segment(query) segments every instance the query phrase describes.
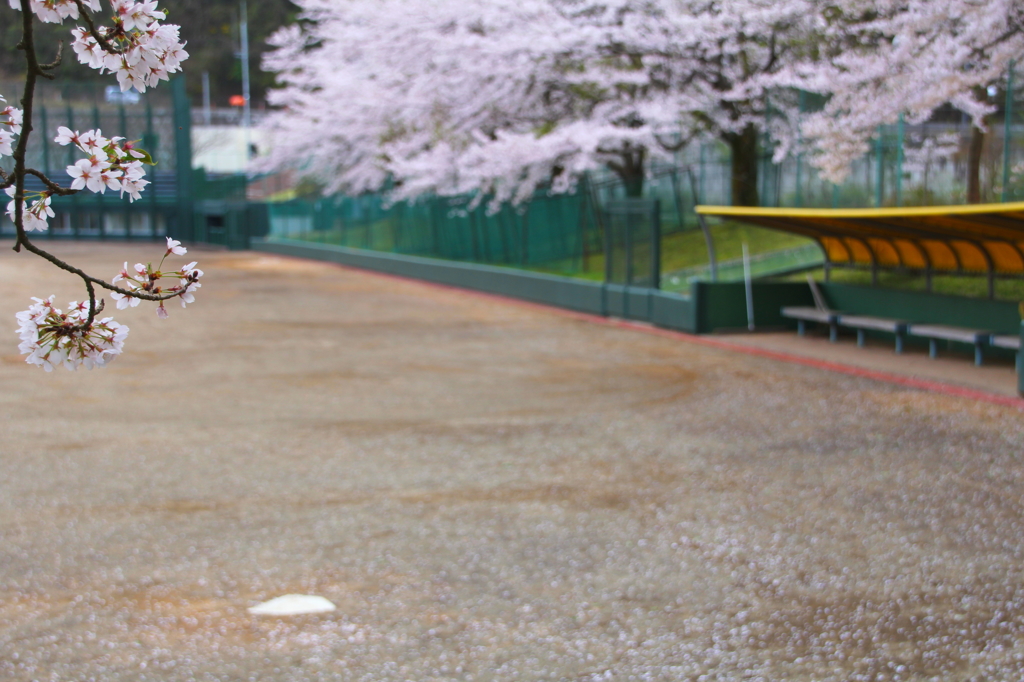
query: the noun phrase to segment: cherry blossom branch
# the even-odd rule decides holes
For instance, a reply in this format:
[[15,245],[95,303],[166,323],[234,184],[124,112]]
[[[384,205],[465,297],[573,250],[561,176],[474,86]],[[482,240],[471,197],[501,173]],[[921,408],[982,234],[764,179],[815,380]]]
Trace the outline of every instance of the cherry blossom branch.
[[152,293],[122,288],[104,280],[90,275],[83,270],[68,263],[38,247],[26,238],[20,243],[26,250],[46,260],[60,269],[79,276],[88,288],[97,285],[112,292],[139,299],[159,302],[183,296],[183,291],[172,291],[164,294]]
[[[51,196],[70,196],[85,188],[101,194],[111,188],[135,201],[146,186],[144,164],[153,164],[149,154],[120,137],[106,139],[98,129],[82,133],[60,126],[55,141],[62,145],[71,144],[89,156],[66,169],[74,182],[65,188],[39,170],[26,167],[27,144],[31,135],[35,87],[38,77],[52,79],[63,58],[63,42],[59,43],[54,62],[39,64],[34,41],[34,14],[43,21],[61,23],[67,17],[82,18],[90,28],[76,30],[75,50],[81,61],[100,71],[116,71],[122,91],[135,86],[142,91],[176,71],[187,56],[178,40],[178,27],[158,25],[165,15],[152,1],[110,0],[115,12],[115,27],[101,35],[82,0],[19,0],[11,6],[22,11],[22,37],[17,47],[25,53],[26,71],[20,109],[0,104],[0,154],[14,158],[14,170],[9,174],[0,169],[1,188],[12,198],[6,209],[16,228],[15,251],[25,250],[82,279],[89,302],[72,302],[67,314],[53,306],[53,299],[34,299],[35,304],[17,315],[22,352],[28,354],[27,361],[50,371],[59,364],[69,368],[101,366],[120,353],[129,329],[108,318],[96,319],[105,307],[105,300],[97,300],[96,287],[109,290],[120,309],[137,306],[141,300],[156,301],[158,317],[168,317],[163,302],[177,297],[184,307],[193,301],[202,273],[193,262],[173,272],[163,273],[149,265],[136,264],[134,274],[129,274],[127,264],[111,282],[95,277],[32,243],[27,232],[47,229],[47,218],[55,216],[50,206]],[[168,237],[160,268],[169,254],[186,254],[180,243]],[[24,184],[27,176],[37,177],[47,189],[27,192]],[[165,288],[158,283],[165,275],[177,278],[179,283]],[[113,67],[96,52],[121,56]],[[99,10],[99,0],[86,0],[90,7]],[[115,284],[125,279],[127,288]]]
[[[39,65],[40,70],[45,72],[56,69],[62,64],[63,56],[64,42],[59,40],[57,54],[53,62]],[[41,74],[52,80],[55,76],[51,74]]]
[[81,190],[62,187],[48,178],[43,172],[30,168],[26,168],[24,173],[35,176],[41,180],[51,193],[61,196],[68,196],[76,194]]
[[90,329],[96,317],[105,307],[105,303],[102,299],[97,306],[96,299],[95,290],[93,285],[90,281],[86,280],[85,285],[89,298],[89,306],[86,321],[80,326],[83,331]]
[[79,15],[85,23],[87,28],[88,32],[102,49],[109,54],[119,55],[125,53],[126,48],[119,48],[111,44],[106,36],[101,35],[95,25],[91,16],[82,0],[74,0],[79,12]]

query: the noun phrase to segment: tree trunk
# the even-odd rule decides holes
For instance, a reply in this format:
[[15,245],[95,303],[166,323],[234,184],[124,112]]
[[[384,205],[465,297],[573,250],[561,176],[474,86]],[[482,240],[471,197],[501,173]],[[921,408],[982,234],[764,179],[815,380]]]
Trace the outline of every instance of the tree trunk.
[[625,186],[626,196],[630,198],[641,198],[643,194],[644,182],[644,178],[643,173],[634,171],[627,177],[623,177],[623,181]]
[[737,206],[759,206],[758,185],[758,165],[759,159],[758,130],[754,124],[749,124],[739,133],[725,133],[722,138],[729,146],[731,154],[731,183],[732,205]]
[[623,183],[627,198],[642,198],[645,181],[644,170],[644,163],[646,155],[646,149],[641,147],[633,147],[627,143],[621,154],[621,162],[609,163],[608,167],[615,172]]
[[972,126],[967,159],[967,203],[976,204],[982,201],[981,193],[980,170],[985,135],[984,131],[976,126]]

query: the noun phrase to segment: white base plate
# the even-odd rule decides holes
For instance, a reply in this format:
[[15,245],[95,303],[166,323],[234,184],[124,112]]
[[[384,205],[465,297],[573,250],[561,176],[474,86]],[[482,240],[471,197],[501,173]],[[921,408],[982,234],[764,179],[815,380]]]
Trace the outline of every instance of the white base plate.
[[312,595],[289,594],[269,600],[247,610],[251,613],[257,615],[275,615],[279,616],[298,615],[329,612],[335,610],[336,606],[331,602],[323,597]]

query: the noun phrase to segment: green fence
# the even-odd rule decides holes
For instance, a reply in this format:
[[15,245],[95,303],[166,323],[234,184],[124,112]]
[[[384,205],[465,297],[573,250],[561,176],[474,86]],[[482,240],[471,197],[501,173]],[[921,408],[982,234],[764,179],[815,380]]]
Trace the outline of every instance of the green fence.
[[593,201],[587,191],[568,195],[549,195],[540,192],[531,202],[519,207],[504,206],[496,212],[489,211],[485,201],[474,205],[469,197],[428,197],[412,202],[387,203],[383,195],[366,195],[358,197],[336,196],[313,201],[297,200],[269,205],[271,233],[276,236],[343,246],[464,261],[524,267],[547,265],[568,271],[588,270],[590,257],[602,251],[601,238]]
[[[55,215],[50,221],[50,228],[35,239],[128,239],[157,240],[169,235],[187,241],[199,241],[247,249],[250,237],[267,233],[266,205],[246,202],[247,178],[243,175],[214,176],[192,167],[191,108],[182,76],[176,76],[166,88],[158,88],[141,95],[129,93],[127,99],[115,85],[113,91],[95,84],[43,83],[38,86],[36,100],[36,132],[30,139],[26,164],[44,171],[61,185],[70,182],[65,170],[83,155],[72,146],[63,147],[52,141],[60,125],[79,130],[101,128],[106,136],[117,135],[140,142],[141,146],[152,154],[158,164],[147,168],[149,184],[139,200],[132,202],[112,190],[100,195],[84,191],[68,197],[53,197],[52,205]],[[0,235],[13,236],[14,226],[6,216],[0,216]],[[38,191],[44,187],[36,177],[26,178],[27,189]],[[3,84],[5,94],[20,96],[18,84]]]

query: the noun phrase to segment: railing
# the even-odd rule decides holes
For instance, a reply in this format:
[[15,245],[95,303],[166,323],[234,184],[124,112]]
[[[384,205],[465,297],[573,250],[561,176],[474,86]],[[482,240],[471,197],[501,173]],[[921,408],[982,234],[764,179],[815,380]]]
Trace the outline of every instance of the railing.
[[[757,254],[750,257],[751,275],[756,278],[789,273],[821,267],[825,259],[820,248],[816,243],[794,248]],[[662,286],[667,290],[688,290],[690,281],[696,279],[710,281],[710,265],[700,265],[663,273]],[[744,275],[743,258],[718,261],[718,280],[723,282],[743,280]]]

